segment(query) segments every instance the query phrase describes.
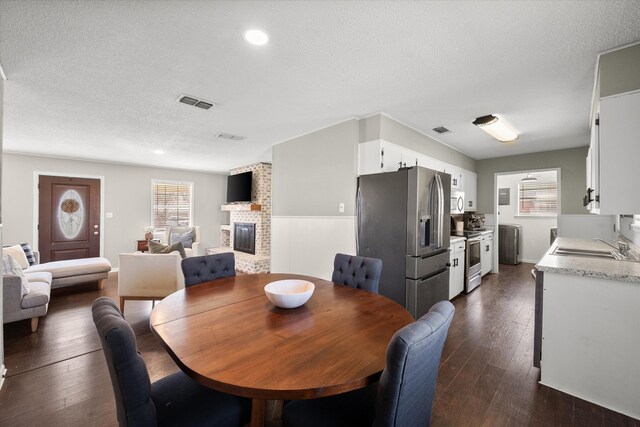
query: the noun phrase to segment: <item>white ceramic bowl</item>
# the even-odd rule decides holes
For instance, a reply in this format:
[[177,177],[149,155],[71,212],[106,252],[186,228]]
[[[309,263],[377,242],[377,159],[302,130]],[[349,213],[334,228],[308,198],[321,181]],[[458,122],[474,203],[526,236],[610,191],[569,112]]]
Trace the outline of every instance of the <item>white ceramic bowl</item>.
[[275,305],[282,308],[296,308],[306,303],[314,292],[315,286],[313,283],[303,280],[292,279],[290,280],[280,280],[269,283],[263,288],[268,299]]

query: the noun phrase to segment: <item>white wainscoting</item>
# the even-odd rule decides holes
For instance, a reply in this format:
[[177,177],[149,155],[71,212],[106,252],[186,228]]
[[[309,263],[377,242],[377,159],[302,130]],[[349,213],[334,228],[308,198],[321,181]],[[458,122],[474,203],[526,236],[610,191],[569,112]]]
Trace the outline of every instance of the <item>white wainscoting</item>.
[[337,252],[355,255],[355,216],[271,216],[271,272],[283,272],[303,274],[330,280],[332,274],[334,257]]

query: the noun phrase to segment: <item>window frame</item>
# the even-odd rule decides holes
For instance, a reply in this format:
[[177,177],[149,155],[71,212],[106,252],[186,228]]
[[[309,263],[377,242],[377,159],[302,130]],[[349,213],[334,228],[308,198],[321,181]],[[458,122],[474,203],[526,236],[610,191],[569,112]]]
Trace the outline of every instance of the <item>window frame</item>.
[[554,181],[550,180],[546,181],[535,181],[536,184],[555,184],[555,213],[531,213],[525,212],[524,214],[521,210],[521,198],[522,186],[529,184],[526,182],[517,182],[517,212],[516,216],[520,217],[529,218],[557,218],[559,214],[560,206],[560,183],[558,179]]
[[194,220],[194,183],[191,181],[184,181],[160,179],[151,179],[150,194],[151,199],[150,206],[150,224],[154,229],[154,239],[158,239],[163,240],[167,226],[178,226],[171,224],[165,224],[165,226],[156,226],[155,221],[156,216],[155,213],[155,196],[156,192],[155,190],[157,185],[163,185],[189,186],[189,217],[188,226],[193,226]]

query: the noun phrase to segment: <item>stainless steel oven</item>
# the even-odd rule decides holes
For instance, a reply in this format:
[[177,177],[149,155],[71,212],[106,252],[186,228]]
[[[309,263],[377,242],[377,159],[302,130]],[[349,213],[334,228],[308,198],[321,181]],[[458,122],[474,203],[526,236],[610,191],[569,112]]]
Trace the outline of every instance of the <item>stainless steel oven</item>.
[[480,285],[481,281],[481,274],[480,253],[481,249],[480,244],[480,236],[478,235],[468,237],[466,243],[465,287],[464,289],[467,294]]

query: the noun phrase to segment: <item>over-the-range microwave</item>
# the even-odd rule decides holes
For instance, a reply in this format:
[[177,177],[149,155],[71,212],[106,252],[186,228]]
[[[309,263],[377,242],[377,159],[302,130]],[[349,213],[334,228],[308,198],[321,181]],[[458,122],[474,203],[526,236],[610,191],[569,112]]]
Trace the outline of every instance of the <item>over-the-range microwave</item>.
[[451,191],[451,203],[450,214],[460,214],[464,213],[464,192],[458,191]]

